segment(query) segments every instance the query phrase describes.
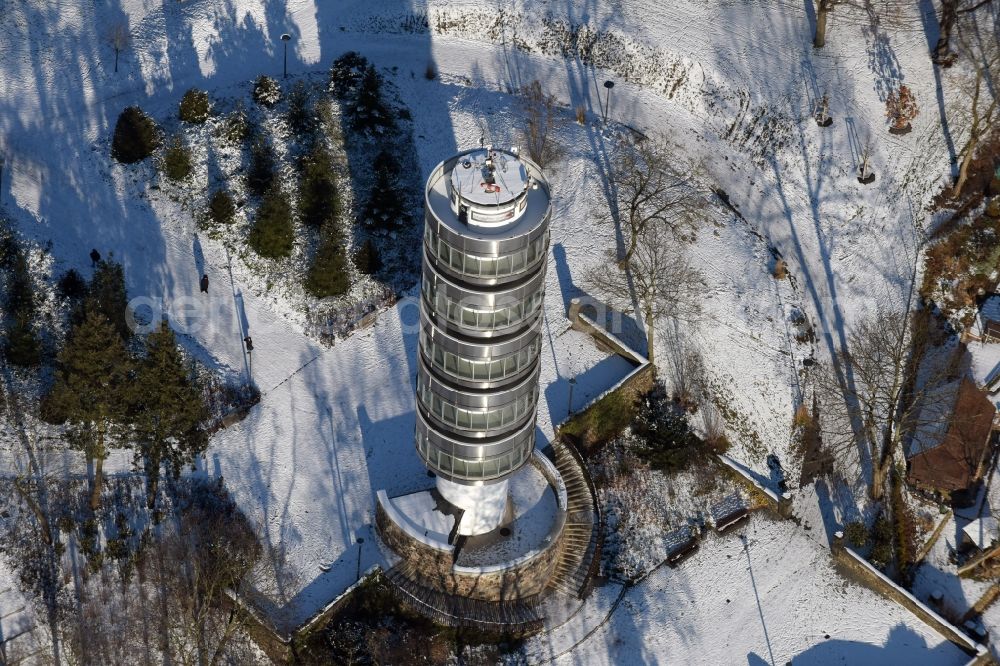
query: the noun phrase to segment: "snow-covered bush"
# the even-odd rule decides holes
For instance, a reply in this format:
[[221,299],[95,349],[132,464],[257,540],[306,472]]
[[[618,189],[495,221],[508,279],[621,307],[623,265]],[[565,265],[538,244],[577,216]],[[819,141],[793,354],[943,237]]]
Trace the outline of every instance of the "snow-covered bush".
[[[639,410],[632,424],[632,431],[640,446],[638,452],[653,468],[667,473],[681,471],[696,463],[725,450],[715,450],[692,431],[688,419],[688,415],[681,405],[670,399],[663,383],[658,380],[651,391],[641,399]],[[724,446],[727,442],[717,441],[716,446]]]
[[186,145],[181,137],[178,135],[173,137],[163,156],[162,167],[164,173],[171,181],[182,181],[190,175],[192,168],[192,158],[190,148]]
[[233,220],[236,208],[231,194],[224,188],[220,188],[213,193],[209,202],[208,215],[210,220],[217,224],[230,224]]
[[252,134],[252,127],[242,103],[238,103],[235,109],[226,116],[219,131],[219,135],[231,146],[238,146]]
[[162,143],[161,132],[153,120],[138,107],[133,106],[125,108],[117,120],[112,143],[112,157],[120,162],[128,164],[137,162],[150,156]]
[[196,124],[204,123],[208,119],[210,111],[210,105],[208,92],[192,88],[185,93],[179,105],[179,117],[181,121]]
[[256,81],[253,90],[253,98],[255,102],[266,107],[272,107],[280,101],[281,97],[281,89],[279,83],[273,78],[262,74]]
[[288,198],[279,185],[274,185],[264,196],[249,234],[248,243],[259,256],[270,258],[290,257],[293,248],[294,232]]

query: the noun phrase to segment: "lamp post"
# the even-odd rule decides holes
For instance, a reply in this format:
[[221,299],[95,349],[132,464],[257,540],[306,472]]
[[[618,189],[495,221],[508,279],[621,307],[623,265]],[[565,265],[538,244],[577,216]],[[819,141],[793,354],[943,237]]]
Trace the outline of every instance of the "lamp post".
[[245,347],[248,359],[248,366],[249,380],[252,385],[252,358],[253,344],[252,339],[248,334],[243,340]]
[[291,37],[289,33],[284,33],[279,37],[283,41],[284,47],[284,55],[283,74],[283,78],[287,78],[287,45]]
[[356,580],[360,580],[360,572],[361,556],[363,547],[364,539],[363,537],[357,537],[355,542],[359,545],[358,552],[357,567],[356,576]]
[[569,380],[569,389],[568,410],[568,414],[567,418],[572,417],[573,391],[576,384],[576,377],[574,377]]
[[606,80],[603,85],[607,92],[603,118],[604,123],[606,124],[610,105],[610,97],[611,91],[614,86],[614,82],[610,80]]
[[0,202],[2,202],[3,194],[3,179],[5,163],[5,157],[0,153]]

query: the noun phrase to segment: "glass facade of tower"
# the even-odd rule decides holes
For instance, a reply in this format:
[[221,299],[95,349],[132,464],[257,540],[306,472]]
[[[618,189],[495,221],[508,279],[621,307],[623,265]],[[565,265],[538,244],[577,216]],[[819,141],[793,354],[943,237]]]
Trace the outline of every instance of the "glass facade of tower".
[[551,210],[549,190],[537,166],[512,152],[485,148],[464,152],[438,165],[427,182],[417,386],[416,448],[429,469],[450,483],[473,487],[502,482],[527,462],[533,449],[537,400],[542,317]]

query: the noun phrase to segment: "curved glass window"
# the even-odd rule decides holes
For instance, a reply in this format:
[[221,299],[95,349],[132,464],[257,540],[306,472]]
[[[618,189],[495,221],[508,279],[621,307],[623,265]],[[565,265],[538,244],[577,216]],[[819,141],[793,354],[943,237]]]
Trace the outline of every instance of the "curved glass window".
[[485,480],[502,476],[519,467],[527,458],[530,454],[532,447],[526,446],[508,452],[500,456],[483,460],[459,458],[437,448],[432,445],[426,437],[418,430],[416,440],[418,451],[430,466],[448,475],[475,480]]
[[543,234],[524,249],[515,253],[496,257],[471,254],[451,246],[438,236],[428,223],[425,227],[425,245],[432,256],[439,262],[459,274],[471,277],[501,278],[519,274],[540,261],[546,255],[549,239],[549,232],[547,228]]
[[491,358],[468,359],[446,350],[440,345],[435,344],[422,328],[420,334],[420,347],[431,364],[438,371],[467,381],[484,382],[493,382],[502,381],[516,375],[530,367],[539,354],[541,343],[541,336],[536,336],[532,344],[506,356]]
[[417,394],[421,403],[426,410],[440,421],[458,429],[477,431],[497,430],[517,424],[534,409],[537,395],[537,387],[533,387],[530,392],[508,403],[489,409],[475,409],[453,404],[430,389],[418,374]]
[[540,310],[544,297],[544,285],[526,299],[504,306],[488,309],[479,309],[461,304],[448,298],[445,293],[435,290],[429,279],[423,278],[422,283],[422,293],[436,314],[466,329],[485,331],[507,328],[530,319]]

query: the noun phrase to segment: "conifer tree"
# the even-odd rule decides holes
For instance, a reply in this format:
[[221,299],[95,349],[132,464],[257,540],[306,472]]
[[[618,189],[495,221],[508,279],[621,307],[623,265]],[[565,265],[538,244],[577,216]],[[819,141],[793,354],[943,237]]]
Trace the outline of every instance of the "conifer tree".
[[311,226],[318,227],[338,217],[340,210],[340,201],[335,182],[332,159],[328,151],[319,144],[302,161],[302,178],[299,194],[299,214],[303,223]]
[[369,65],[366,70],[362,79],[352,108],[353,112],[353,125],[355,130],[370,133],[382,134],[393,128],[393,119],[390,111],[386,106],[384,102],[381,89],[382,81],[373,65]]
[[400,227],[403,221],[409,217],[403,194],[398,185],[398,166],[394,158],[383,150],[376,158],[374,171],[375,181],[368,200],[363,211],[363,221],[369,228],[378,229],[394,229]]
[[132,106],[123,110],[117,121],[112,143],[112,157],[122,163],[132,163],[137,162],[149,156],[162,142],[160,131],[153,120],[138,107]]
[[349,261],[341,240],[337,234],[328,234],[323,239],[308,269],[304,285],[307,291],[314,296],[321,298],[342,295],[350,289]]
[[252,144],[251,149],[249,169],[247,175],[247,186],[255,195],[262,196],[274,184],[276,168],[275,157],[273,151],[262,136],[258,136]]
[[332,66],[330,76],[330,89],[337,97],[342,99],[355,92],[361,81],[368,66],[367,59],[356,52],[350,51],[343,54],[335,60]]
[[171,140],[164,154],[163,159],[162,166],[164,174],[172,181],[180,181],[186,178],[190,175],[192,168],[192,158],[190,149],[184,142],[180,135],[176,135]]
[[4,346],[4,357],[13,365],[24,368],[38,366],[41,361],[41,344],[32,326],[30,318],[23,315],[17,315],[7,331],[7,336]]
[[141,464],[147,476],[147,503],[150,509],[154,507],[161,467],[165,464],[170,474],[177,479],[184,464],[192,462],[207,447],[207,436],[202,426],[209,416],[199,390],[185,368],[172,331],[165,320],[159,329],[149,334],[146,340],[146,357],[139,361],[132,398],[133,420],[136,445],[135,460],[137,465]]
[[287,257],[291,255],[294,238],[294,231],[288,199],[279,186],[274,186],[265,195],[258,210],[257,215],[249,234],[248,241],[252,249],[260,256],[271,258]]
[[311,133],[316,128],[315,112],[311,103],[307,86],[301,80],[293,86],[288,98],[287,122],[296,135],[301,136]]
[[382,265],[380,255],[371,238],[367,238],[359,251],[355,252],[354,261],[355,265],[359,272],[366,275],[372,275],[378,272]]
[[233,222],[236,210],[235,203],[231,194],[223,187],[214,192],[210,198],[208,211],[210,220],[217,224],[229,224]]
[[64,349],[59,353],[56,380],[46,399],[46,411],[58,422],[69,424],[69,441],[72,447],[83,452],[89,461],[94,462],[94,476],[89,506],[95,510],[99,507],[103,477],[103,463],[110,449],[123,441],[127,408],[127,396],[132,364],[121,337],[111,322],[98,311],[89,309],[82,321],[72,329]]
[[113,326],[123,340],[128,340],[131,336],[132,332],[127,322],[126,314],[128,302],[122,265],[110,259],[99,261],[92,277],[89,296],[85,302],[85,309],[96,311]]
[[185,93],[179,105],[179,117],[182,121],[195,124],[199,124],[203,123],[208,119],[210,112],[210,100],[207,92],[195,88],[191,88]]

